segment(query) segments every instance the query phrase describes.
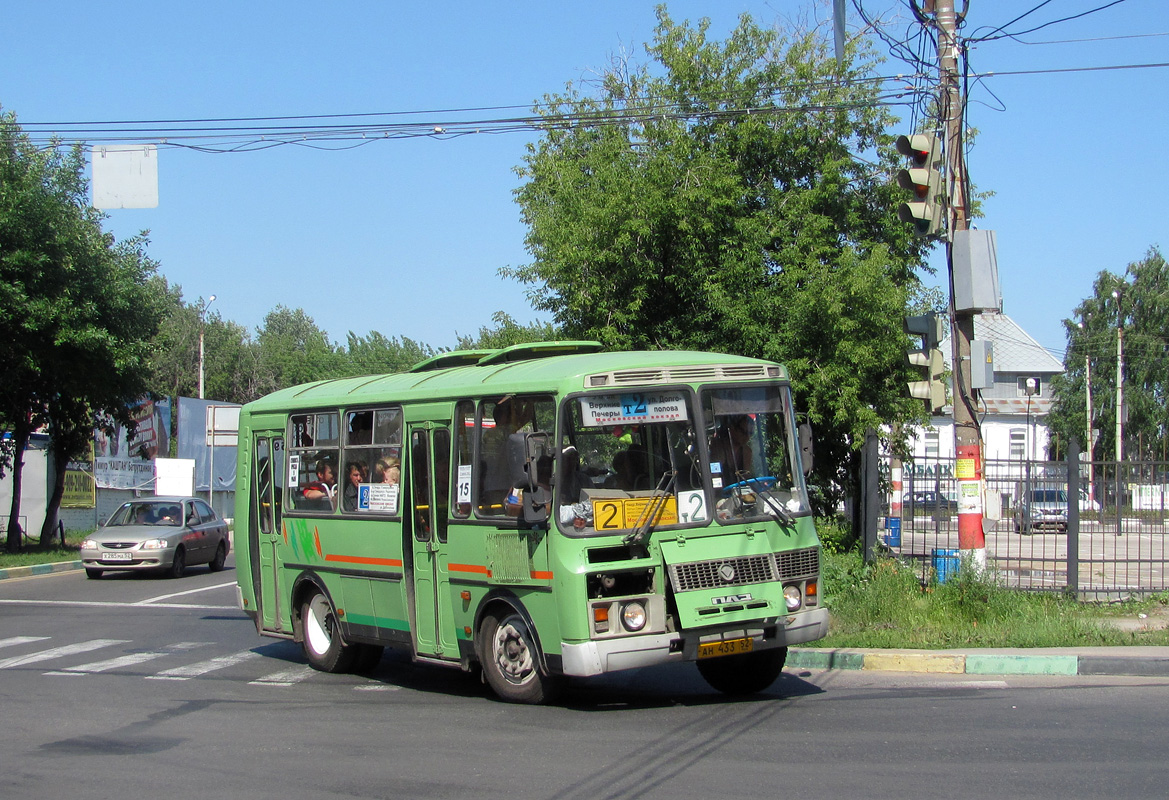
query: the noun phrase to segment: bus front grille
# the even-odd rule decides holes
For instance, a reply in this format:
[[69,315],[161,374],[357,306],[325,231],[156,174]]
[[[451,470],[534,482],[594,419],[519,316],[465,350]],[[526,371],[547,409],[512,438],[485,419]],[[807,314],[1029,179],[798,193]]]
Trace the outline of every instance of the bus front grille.
[[814,577],[819,576],[819,548],[809,548],[800,550],[781,552],[774,554],[780,579],[785,580]]
[[680,592],[763,583],[777,580],[777,574],[775,560],[772,554],[766,554],[669,565],[669,574],[675,592]]

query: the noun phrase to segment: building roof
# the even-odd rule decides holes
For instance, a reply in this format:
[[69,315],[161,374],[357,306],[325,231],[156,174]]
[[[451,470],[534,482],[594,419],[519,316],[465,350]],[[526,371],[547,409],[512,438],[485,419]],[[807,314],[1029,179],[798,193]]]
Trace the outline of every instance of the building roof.
[[[1007,315],[996,312],[986,312],[975,315],[974,326],[975,338],[993,342],[994,373],[1014,373],[1055,374],[1064,372],[1064,364],[1049,352]],[[951,347],[948,336],[940,348],[949,366],[951,359]]]

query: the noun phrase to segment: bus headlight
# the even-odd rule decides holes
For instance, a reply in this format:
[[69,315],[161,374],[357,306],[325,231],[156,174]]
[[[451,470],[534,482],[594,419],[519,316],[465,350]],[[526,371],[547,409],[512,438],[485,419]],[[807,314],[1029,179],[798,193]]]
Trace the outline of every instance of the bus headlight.
[[797,611],[801,606],[802,602],[800,588],[796,585],[790,584],[784,586],[783,593],[788,611]]
[[633,601],[623,605],[621,611],[622,623],[626,630],[633,632],[638,631],[645,627],[647,620],[647,614],[644,604],[640,601]]

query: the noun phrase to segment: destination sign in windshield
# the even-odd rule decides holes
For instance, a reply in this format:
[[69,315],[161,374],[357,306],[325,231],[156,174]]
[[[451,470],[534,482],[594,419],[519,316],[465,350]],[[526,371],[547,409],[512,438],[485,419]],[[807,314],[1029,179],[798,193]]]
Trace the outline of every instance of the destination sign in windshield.
[[684,421],[688,419],[687,403],[685,393],[678,391],[592,396],[580,398],[583,425],[593,427],[610,425]]

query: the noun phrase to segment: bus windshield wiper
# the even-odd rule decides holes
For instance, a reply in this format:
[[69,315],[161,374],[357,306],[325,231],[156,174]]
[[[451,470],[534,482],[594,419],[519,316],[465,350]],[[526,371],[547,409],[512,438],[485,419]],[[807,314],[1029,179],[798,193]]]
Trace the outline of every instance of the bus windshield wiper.
[[673,469],[663,474],[646,508],[639,517],[637,524],[631,532],[624,538],[623,542],[628,545],[639,544],[644,537],[649,531],[670,496],[677,477],[677,470]]

